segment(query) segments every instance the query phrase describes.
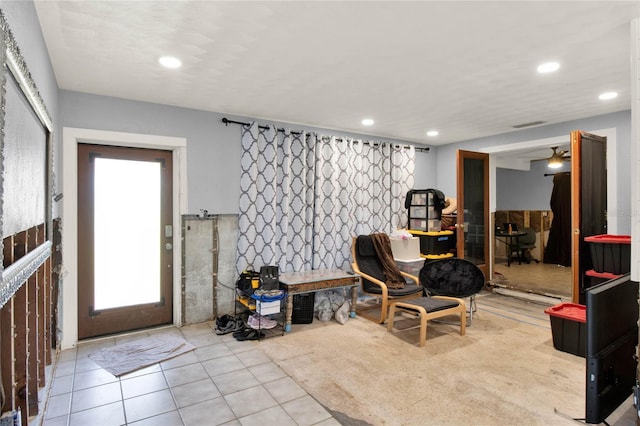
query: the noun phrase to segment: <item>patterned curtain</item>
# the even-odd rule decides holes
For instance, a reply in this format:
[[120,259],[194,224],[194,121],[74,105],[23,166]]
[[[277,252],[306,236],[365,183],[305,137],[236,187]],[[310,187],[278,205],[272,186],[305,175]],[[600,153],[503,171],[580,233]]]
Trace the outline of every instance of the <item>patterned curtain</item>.
[[408,191],[414,189],[415,155],[415,149],[414,145],[408,146],[395,145],[391,152],[389,157],[391,162],[390,168],[391,214],[391,229],[395,229],[408,228],[408,213],[405,207],[405,198]]
[[277,265],[282,272],[316,269],[349,268],[352,236],[374,232],[389,232],[407,223],[404,198],[408,190],[413,188],[415,149],[410,147],[302,133],[280,132],[274,127],[261,128],[255,122],[250,126],[243,126],[241,166],[242,170],[239,212],[239,236],[236,266],[239,273],[248,266]]

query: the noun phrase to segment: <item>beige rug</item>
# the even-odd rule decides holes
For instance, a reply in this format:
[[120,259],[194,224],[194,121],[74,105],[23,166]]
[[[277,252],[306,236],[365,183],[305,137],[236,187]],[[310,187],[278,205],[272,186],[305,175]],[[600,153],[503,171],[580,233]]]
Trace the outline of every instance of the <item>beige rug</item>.
[[96,352],[89,354],[88,357],[115,376],[120,376],[128,373],[180,355],[195,349],[195,346],[178,337],[172,336],[153,336],[129,342],[125,342],[112,347],[104,348]]
[[489,294],[478,298],[478,309],[465,336],[460,336],[456,325],[429,323],[426,347],[418,347],[418,329],[392,334],[383,326],[359,317],[350,319],[343,326],[335,322],[321,323],[317,320],[310,326],[293,325],[293,331],[284,336],[259,342],[260,348],[316,399],[331,410],[373,425],[507,425],[552,425],[577,424],[572,418],[584,417],[585,373],[585,359],[556,350],[553,346],[548,317],[543,313],[545,306],[514,300],[503,306],[495,298],[503,296]]

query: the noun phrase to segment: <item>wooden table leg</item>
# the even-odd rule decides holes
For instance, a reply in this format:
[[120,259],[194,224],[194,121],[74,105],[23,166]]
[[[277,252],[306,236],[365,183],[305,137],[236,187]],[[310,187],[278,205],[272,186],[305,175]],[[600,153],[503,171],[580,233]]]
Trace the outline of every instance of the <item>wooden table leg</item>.
[[285,322],[284,331],[286,332],[290,332],[291,330],[292,317],[293,305],[293,296],[291,293],[287,293],[286,305],[285,316]]
[[355,285],[351,287],[351,308],[350,315],[351,319],[356,317],[356,313],[357,293],[357,289],[358,287],[359,286]]

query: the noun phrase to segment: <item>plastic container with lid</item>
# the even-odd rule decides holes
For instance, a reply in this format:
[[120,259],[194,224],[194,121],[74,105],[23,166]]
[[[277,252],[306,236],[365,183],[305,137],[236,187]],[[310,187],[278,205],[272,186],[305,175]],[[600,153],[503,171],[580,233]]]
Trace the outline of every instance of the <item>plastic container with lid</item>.
[[630,272],[631,256],[630,257],[631,247],[631,237],[624,235],[615,235],[604,234],[585,237],[584,241],[589,243],[594,272],[602,273],[608,273],[616,275],[626,274]]
[[586,306],[584,305],[569,303],[562,303],[546,309],[545,313],[549,314],[552,331],[553,344],[555,349],[583,357],[586,355]]

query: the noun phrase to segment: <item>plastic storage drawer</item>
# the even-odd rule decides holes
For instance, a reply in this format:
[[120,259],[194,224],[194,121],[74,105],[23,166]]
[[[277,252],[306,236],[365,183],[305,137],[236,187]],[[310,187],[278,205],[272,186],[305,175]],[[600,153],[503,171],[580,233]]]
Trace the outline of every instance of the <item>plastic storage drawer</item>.
[[416,276],[418,276],[425,263],[425,258],[420,258],[416,260],[396,260],[396,263],[400,271]]

